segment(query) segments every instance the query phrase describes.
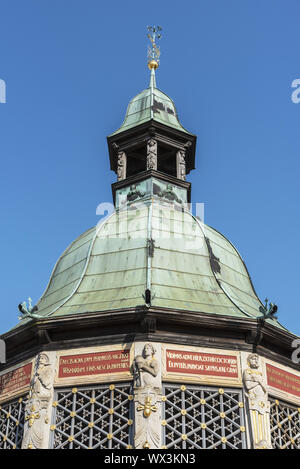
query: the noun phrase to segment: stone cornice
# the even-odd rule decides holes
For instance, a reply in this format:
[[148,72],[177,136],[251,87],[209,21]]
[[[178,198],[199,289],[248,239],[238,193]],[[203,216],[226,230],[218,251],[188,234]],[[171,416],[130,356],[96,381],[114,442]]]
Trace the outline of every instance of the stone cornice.
[[233,318],[219,315],[149,307],[142,305],[133,309],[108,311],[75,315],[67,315],[62,318],[49,318],[41,319],[31,322],[5,333],[0,337],[6,342],[7,352],[7,364],[0,366],[0,371],[14,364],[26,359],[42,350],[56,350],[103,344],[111,344],[131,340],[149,340],[187,345],[196,345],[205,347],[224,348],[233,350],[256,351],[261,355],[288,366],[299,370],[299,365],[294,364],[291,359],[293,349],[291,345],[296,336],[287,331],[282,330],[267,323],[260,325],[255,319],[241,318]]

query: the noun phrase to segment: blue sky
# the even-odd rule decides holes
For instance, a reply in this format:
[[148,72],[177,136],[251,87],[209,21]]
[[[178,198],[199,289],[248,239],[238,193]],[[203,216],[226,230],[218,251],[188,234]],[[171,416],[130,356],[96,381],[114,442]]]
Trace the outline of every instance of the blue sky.
[[0,106],[1,206],[0,254],[1,262],[0,285],[1,302],[0,334],[17,323],[17,304],[30,296],[35,304],[45,288],[56,260],[71,241],[97,222],[96,208],[99,203],[112,200],[110,185],[116,177],[110,170],[105,137],[120,126],[130,99],[148,85],[149,72],[146,66],[146,24],[158,24],[163,27],[161,65],[157,73],[157,86],[174,99],[182,125],[198,136],[196,170],[188,178],[193,184],[192,201],[205,203],[205,221],[227,236],[243,256],[258,294],[278,303],[281,323],[300,336],[300,323],[298,299],[298,263],[300,259],[299,226],[299,196],[300,144],[299,135],[300,105],[291,101],[291,82],[300,77],[299,32],[300,3],[296,0],[217,0],[159,1],[41,0],[0,0],[0,79],[5,80],[7,88],[7,103]]

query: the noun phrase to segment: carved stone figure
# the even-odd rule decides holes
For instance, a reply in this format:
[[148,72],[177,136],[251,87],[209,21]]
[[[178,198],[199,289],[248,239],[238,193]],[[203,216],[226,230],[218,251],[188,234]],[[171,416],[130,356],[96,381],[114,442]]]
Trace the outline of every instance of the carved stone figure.
[[257,411],[262,414],[270,410],[270,404],[268,400],[266,385],[264,382],[262,373],[259,369],[259,358],[257,354],[250,354],[248,357],[249,368],[244,371],[243,375],[244,385],[246,389],[246,394],[249,400],[249,408]]
[[161,380],[159,362],[154,356],[156,351],[152,343],[146,343],[143,348],[142,353],[136,356],[133,363],[135,382],[135,421],[136,425],[135,444],[135,448],[141,449],[149,448],[156,449],[160,448],[161,442],[161,399],[162,395],[161,390]]
[[179,150],[176,155],[177,171],[177,178],[182,180],[186,180],[186,166],[185,151],[183,150]]
[[35,372],[31,384],[28,401],[25,408],[25,416],[24,435],[22,445],[22,449],[39,449],[45,447],[45,438],[47,434],[45,427],[49,422],[50,417],[49,412],[50,412],[49,408],[53,395],[53,379],[54,371],[47,353],[42,352],[38,357],[36,363]]
[[136,380],[136,386],[139,387],[151,386],[155,386],[155,381],[154,379],[157,375],[159,370],[159,366],[157,361],[154,357],[155,351],[154,346],[150,343],[146,343],[143,349],[142,355],[136,356],[134,360],[134,373]]
[[118,181],[124,180],[126,177],[126,173],[127,159],[126,154],[124,151],[120,151],[118,152],[117,169],[117,175]]
[[268,400],[267,386],[261,369],[259,356],[255,353],[249,355],[247,360],[248,364],[248,368],[245,369],[243,373],[243,381],[248,401],[248,406],[250,417],[252,432],[253,445],[255,449],[267,448],[271,448],[270,435],[270,421],[269,417],[270,409],[270,403]]
[[149,139],[147,143],[147,170],[157,170],[157,141],[153,139]]

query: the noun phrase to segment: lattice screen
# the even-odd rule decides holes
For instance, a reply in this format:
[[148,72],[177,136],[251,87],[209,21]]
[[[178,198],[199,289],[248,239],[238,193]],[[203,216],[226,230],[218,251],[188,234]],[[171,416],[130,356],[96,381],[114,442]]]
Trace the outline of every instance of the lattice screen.
[[58,390],[55,394],[55,400],[53,404],[54,410],[52,418],[51,433],[51,447],[55,449],[118,449],[131,448],[133,445],[133,402],[132,389],[130,384],[115,384],[96,387],[86,387],[63,390]]
[[217,388],[168,384],[164,386],[164,399],[163,442],[165,448],[180,449],[200,448],[215,449],[223,449],[227,448],[236,449],[246,448],[246,440],[244,414],[244,407],[242,399],[242,391],[234,389],[219,389]]
[[26,402],[22,397],[8,403],[2,404],[0,407],[0,449],[20,449],[21,447],[23,435],[25,412],[25,408]]
[[273,448],[278,449],[300,449],[300,409],[287,403],[270,398],[271,404],[270,416],[271,432],[271,439]]

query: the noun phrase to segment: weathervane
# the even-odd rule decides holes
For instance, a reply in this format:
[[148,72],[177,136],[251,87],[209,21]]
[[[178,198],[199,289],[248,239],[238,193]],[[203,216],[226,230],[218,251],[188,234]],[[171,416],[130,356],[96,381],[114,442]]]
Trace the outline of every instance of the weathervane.
[[161,39],[161,35],[160,33],[163,29],[159,26],[147,26],[148,34],[149,35],[147,35],[151,42],[151,45],[148,45],[148,66],[150,70],[158,68],[159,64],[160,50],[158,45],[157,44],[157,40]]

